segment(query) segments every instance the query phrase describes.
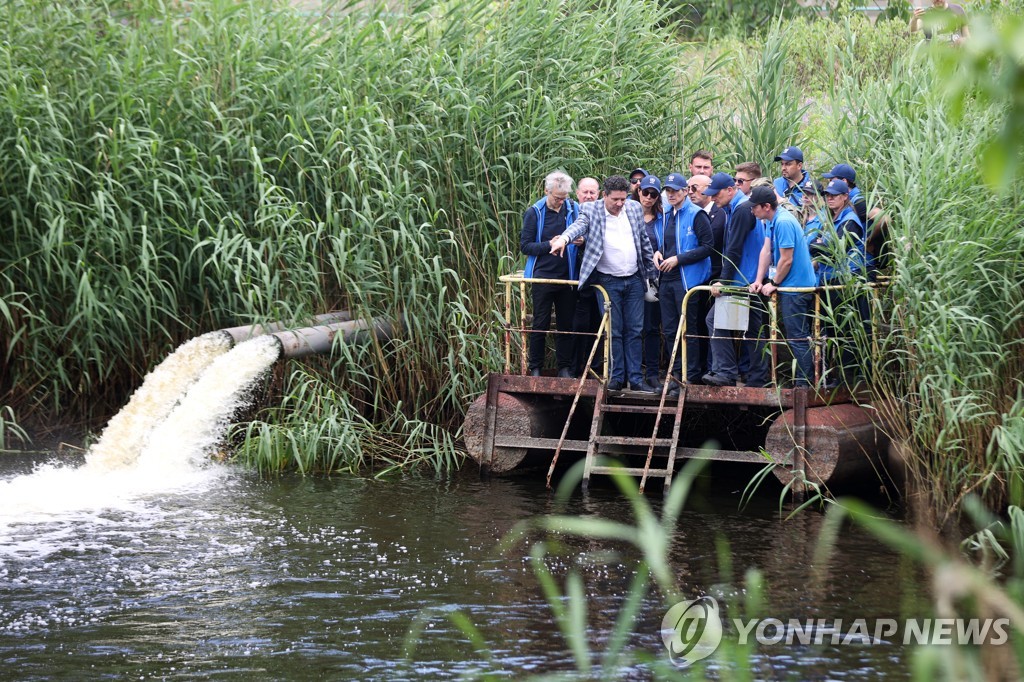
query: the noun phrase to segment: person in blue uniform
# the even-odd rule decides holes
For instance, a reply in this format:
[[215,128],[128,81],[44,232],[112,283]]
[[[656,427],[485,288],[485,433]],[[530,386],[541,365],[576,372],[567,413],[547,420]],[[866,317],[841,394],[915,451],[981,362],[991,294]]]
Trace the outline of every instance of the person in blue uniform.
[[[722,267],[711,292],[714,300],[723,295],[722,286],[747,287],[756,279],[761,252],[765,241],[763,225],[753,216],[752,206],[743,192],[739,190],[733,178],[725,173],[717,173],[704,191],[726,214],[726,231]],[[740,370],[733,339],[734,333],[715,330],[714,324],[714,305],[705,317],[711,338],[711,370],[702,378],[705,384],[720,386],[735,386],[739,377]],[[763,319],[763,308],[759,297],[753,295],[749,300],[748,326],[741,346],[747,357],[746,385],[750,387],[763,387],[768,379],[768,364],[758,340]]]
[[767,296],[778,294],[779,313],[786,338],[795,362],[794,382],[797,387],[809,387],[814,380],[813,359],[810,345],[813,292],[779,292],[780,288],[803,288],[814,287],[816,283],[810,252],[801,224],[791,213],[779,207],[774,188],[755,186],[749,198],[755,218],[765,221],[766,235],[760,256],[756,280],[748,286],[751,293]]
[[796,208],[801,208],[804,194],[804,187],[810,180],[808,173],[803,169],[804,157],[802,150],[795,146],[789,146],[775,157],[775,161],[780,162],[781,175],[772,182],[778,195],[785,198]]
[[[681,173],[670,173],[663,182],[664,194],[670,204],[665,216],[663,229],[656,236],[654,264],[661,272],[659,290],[659,297],[667,356],[671,357],[672,346],[682,313],[684,297],[690,289],[707,283],[711,270],[711,256],[714,242],[708,215],[688,198],[688,182]],[[686,378],[687,383],[699,384],[702,376],[700,354],[701,339],[697,338],[700,304],[698,296],[690,296],[686,308],[686,327],[689,331],[686,342],[687,367]],[[671,371],[676,380],[682,380],[681,353],[677,352]],[[671,390],[674,395],[680,388],[676,384]]]
[[[572,280],[576,278],[576,246],[572,245],[566,258],[552,255],[550,240],[561,233],[577,218],[579,206],[568,197],[573,185],[572,178],[559,170],[546,175],[544,186],[544,196],[528,208],[523,215],[520,248],[528,258],[524,274],[527,278]],[[550,326],[552,307],[555,311],[557,328],[560,333],[555,342],[558,377],[572,378],[574,341],[571,335],[576,304],[576,294],[573,288],[567,285],[537,283],[532,286],[533,322],[529,343],[528,366],[531,376],[540,376],[544,363],[546,333]]]

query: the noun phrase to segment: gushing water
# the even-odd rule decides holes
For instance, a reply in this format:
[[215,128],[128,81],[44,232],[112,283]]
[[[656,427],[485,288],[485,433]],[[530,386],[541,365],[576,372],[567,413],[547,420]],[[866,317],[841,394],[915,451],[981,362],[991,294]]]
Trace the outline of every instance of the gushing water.
[[184,343],[147,375],[142,384],[131,397],[127,405],[110,420],[99,440],[90,450],[86,460],[88,467],[103,469],[120,469],[135,461],[147,439],[157,424],[164,420],[181,398],[185,391],[213,361],[231,348],[231,338],[224,333],[213,332],[192,339]]
[[162,422],[153,429],[146,446],[139,455],[139,464],[143,469],[165,471],[179,469],[190,469],[201,463],[219,441],[228,425],[230,417],[245,401],[245,392],[280,356],[280,345],[273,336],[262,336],[242,343],[226,354],[215,359],[188,391],[185,397]]
[[5,536],[9,525],[44,521],[74,513],[88,513],[114,509],[138,512],[148,508],[146,497],[171,492],[200,493],[225,475],[225,468],[207,465],[212,450],[223,436],[232,415],[247,401],[247,389],[279,358],[280,346],[274,337],[258,337],[229,349],[230,341],[224,334],[207,334],[185,343],[149,374],[125,407],[110,421],[100,440],[87,455],[85,465],[79,468],[45,465],[31,474],[0,482],[0,551],[24,551],[8,544],[14,536]]

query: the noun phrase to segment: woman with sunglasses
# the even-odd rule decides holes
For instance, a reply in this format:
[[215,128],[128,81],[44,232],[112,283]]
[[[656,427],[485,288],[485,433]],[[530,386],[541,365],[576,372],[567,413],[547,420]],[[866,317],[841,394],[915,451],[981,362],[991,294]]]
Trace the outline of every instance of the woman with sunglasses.
[[[643,332],[643,354],[646,380],[649,385],[660,391],[661,385],[659,379],[661,363],[661,351],[663,344],[661,333],[661,316],[660,305],[656,298],[652,302],[645,297]],[[663,210],[661,198],[661,182],[657,176],[647,175],[637,184],[637,199],[643,209],[645,227],[652,244],[658,244],[657,235],[663,224]]]

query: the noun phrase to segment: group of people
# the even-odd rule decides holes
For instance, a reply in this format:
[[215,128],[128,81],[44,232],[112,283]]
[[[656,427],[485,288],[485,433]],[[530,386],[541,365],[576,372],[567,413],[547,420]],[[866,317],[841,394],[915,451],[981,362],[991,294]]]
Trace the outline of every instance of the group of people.
[[[637,167],[627,176],[611,175],[600,186],[596,178],[581,178],[572,200],[573,179],[557,170],[544,179],[544,195],[523,213],[521,250],[527,257],[525,277],[547,281],[532,284],[533,322],[528,353],[530,374],[539,376],[544,365],[545,339],[554,309],[559,333],[555,341],[557,376],[571,378],[585,372],[605,299],[594,294],[595,284],[605,291],[611,310],[609,391],[661,392],[661,376],[674,378],[668,393],[678,394],[681,383],[755,387],[769,384],[770,368],[762,329],[767,313],[765,298],[778,294],[779,318],[794,359],[794,385],[811,386],[814,377],[813,354],[810,344],[815,287],[824,287],[832,305],[855,304],[862,324],[869,324],[864,299],[828,287],[871,275],[881,248],[880,230],[871,231],[865,199],[856,183],[856,171],[848,164],[838,164],[817,183],[804,168],[803,151],[791,145],[774,158],[780,165],[780,177],[767,179],[756,162],[740,163],[733,174],[714,172],[712,153],[703,150],[692,153],[687,175],[671,171],[663,179]],[[739,294],[749,311],[747,331],[715,330],[715,303],[722,296]],[[661,363],[669,357],[681,316],[686,315],[686,374],[679,354],[663,376]],[[710,284],[710,292],[695,292],[682,307],[689,289]],[[833,378],[842,379],[842,367],[855,364],[842,358]],[[551,280],[578,280],[578,288],[563,285]],[[836,336],[850,330],[830,330]]]

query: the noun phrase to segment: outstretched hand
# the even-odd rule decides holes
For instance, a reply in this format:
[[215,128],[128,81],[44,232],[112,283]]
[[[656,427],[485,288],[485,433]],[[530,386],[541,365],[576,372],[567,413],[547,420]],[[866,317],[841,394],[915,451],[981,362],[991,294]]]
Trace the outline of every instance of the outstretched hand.
[[566,241],[561,235],[557,235],[550,240],[550,254],[558,256],[562,256],[566,245]]

